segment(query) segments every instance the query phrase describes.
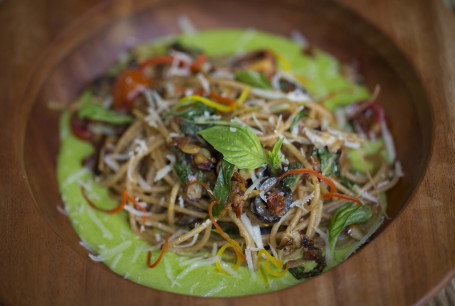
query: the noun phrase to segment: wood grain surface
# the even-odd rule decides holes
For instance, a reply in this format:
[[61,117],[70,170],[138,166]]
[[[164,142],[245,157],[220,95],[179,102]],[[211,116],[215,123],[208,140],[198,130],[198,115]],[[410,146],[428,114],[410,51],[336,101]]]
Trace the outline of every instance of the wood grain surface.
[[[315,304],[384,305],[423,304],[442,289],[451,278],[455,268],[455,212],[454,203],[455,145],[454,141],[455,129],[455,17],[440,1],[381,1],[339,0],[387,34],[410,61],[420,77],[434,114],[434,145],[428,171],[409,205],[399,216],[369,247],[362,250],[362,258],[377,262],[377,266],[368,277],[355,275],[357,261],[352,260],[302,286],[264,295],[230,299],[205,299],[174,295],[145,288],[124,280],[75,251],[51,229],[34,204],[21,169],[21,148],[14,136],[22,131],[15,130],[14,114],[21,113],[23,97],[32,94],[23,90],[33,88],[27,83],[34,66],[43,60],[40,55],[52,41],[68,48],[67,42],[58,38],[63,28],[70,26],[76,19],[85,14],[97,23],[107,22],[108,17],[91,18],[89,10],[98,4],[94,1],[60,1],[4,0],[0,5],[0,90],[1,94],[0,119],[0,161],[1,165],[0,186],[1,197],[0,217],[0,304],[10,305],[111,304],[184,304],[243,305],[258,302],[265,305],[300,303],[305,301]],[[120,15],[133,5],[123,0],[115,4],[111,13]]]

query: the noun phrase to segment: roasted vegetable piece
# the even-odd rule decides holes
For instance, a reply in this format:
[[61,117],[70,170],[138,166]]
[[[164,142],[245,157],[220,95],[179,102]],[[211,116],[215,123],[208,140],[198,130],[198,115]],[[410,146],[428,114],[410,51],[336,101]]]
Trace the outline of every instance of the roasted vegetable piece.
[[[292,192],[290,188],[282,185],[282,184],[277,185],[278,178],[274,177],[266,179],[260,186],[259,188],[264,194],[256,196],[251,204],[251,210],[258,218],[260,220],[267,223],[271,223],[278,220],[288,211],[290,206],[292,202]],[[266,201],[262,198],[264,197]]]
[[133,108],[134,104],[134,100],[139,94],[141,92],[151,85],[150,81],[140,69],[128,69],[117,77],[112,89],[113,101],[114,107],[117,109],[122,109],[129,110]]

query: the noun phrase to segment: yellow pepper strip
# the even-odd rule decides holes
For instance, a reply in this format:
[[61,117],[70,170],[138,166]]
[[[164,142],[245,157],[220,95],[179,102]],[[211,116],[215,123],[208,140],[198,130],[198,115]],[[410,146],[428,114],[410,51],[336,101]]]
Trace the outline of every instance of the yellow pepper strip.
[[272,51],[275,56],[280,63],[284,70],[288,72],[292,69],[291,68],[289,61],[283,56],[277,52],[276,51]]
[[248,87],[245,87],[240,96],[236,102],[236,105],[239,106],[243,104],[248,96],[249,92],[251,87],[250,86],[246,86]]
[[205,104],[218,110],[222,112],[232,112],[233,110],[233,108],[226,105],[220,104],[204,97],[197,95],[191,95],[193,96],[188,96],[184,97],[178,101],[178,104],[188,100],[192,100],[200,102]]
[[269,284],[267,276],[264,270],[263,266],[260,266],[260,272],[265,284],[265,287],[268,288],[269,288]]
[[272,275],[276,277],[280,277],[284,275],[285,275],[288,270],[288,267],[286,263],[284,270],[282,272],[278,273],[272,270],[268,264],[270,261],[276,268],[280,269],[283,268],[283,263],[278,259],[273,256],[264,249],[260,249],[258,253],[259,259],[262,258],[263,253],[267,258],[264,265],[265,265],[265,269]]
[[300,84],[300,85],[304,87],[304,88],[307,87],[310,81],[305,77],[301,75],[295,75],[295,77]]
[[[232,247],[232,244],[228,243],[227,243],[224,245],[218,250],[217,255],[219,258],[220,259],[216,261],[216,265],[218,269],[220,272],[229,276],[232,276],[224,270],[222,268],[220,262],[222,255],[227,247]],[[236,265],[234,266],[234,270],[236,270],[240,267],[242,260],[238,255],[237,258]],[[235,241],[234,240],[234,244],[240,249],[241,249],[239,244]]]

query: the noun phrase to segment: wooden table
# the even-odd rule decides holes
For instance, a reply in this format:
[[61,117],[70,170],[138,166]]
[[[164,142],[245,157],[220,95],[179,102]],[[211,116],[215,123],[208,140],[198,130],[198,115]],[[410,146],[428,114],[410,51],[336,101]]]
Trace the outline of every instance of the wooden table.
[[[78,254],[54,233],[38,212],[18,167],[18,156],[13,143],[12,114],[18,105],[27,77],[39,55],[61,30],[101,1],[77,0],[62,1],[4,0],[0,2],[0,80],[1,118],[0,159],[1,163],[0,188],[1,199],[0,204],[0,304],[13,305],[107,304],[134,303],[141,301],[140,297],[126,295],[122,298],[113,300],[111,293],[117,289],[105,286],[101,281],[109,271],[100,268]],[[435,145],[429,169],[418,191],[420,201],[416,201],[400,215],[399,219],[390,226],[395,240],[407,244],[421,244],[421,254],[401,254],[399,244],[388,244],[383,241],[378,247],[386,248],[400,256],[413,255],[401,260],[402,264],[395,266],[409,279],[416,278],[405,286],[388,286],[383,284],[387,277],[378,279],[375,286],[383,288],[383,296],[373,297],[368,288],[359,288],[358,292],[345,293],[338,303],[359,304],[367,301],[372,304],[399,304],[424,303],[440,291],[452,277],[455,270],[455,136],[455,17],[441,2],[428,0],[376,1],[338,0],[352,9],[386,33],[409,59],[417,71],[432,102],[435,114]],[[316,301],[323,304],[337,302],[321,294]],[[176,301],[166,298],[154,302],[172,303]],[[431,258],[440,258],[437,264],[427,262]],[[264,305],[279,301],[270,299]]]

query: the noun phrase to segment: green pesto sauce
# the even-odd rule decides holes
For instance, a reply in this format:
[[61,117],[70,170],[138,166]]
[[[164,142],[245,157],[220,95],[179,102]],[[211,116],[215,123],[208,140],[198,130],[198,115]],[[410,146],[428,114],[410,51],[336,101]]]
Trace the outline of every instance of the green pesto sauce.
[[[149,269],[146,265],[147,250],[153,250],[152,263],[158,256],[159,250],[152,247],[135,235],[130,229],[126,212],[112,215],[97,211],[88,206],[80,191],[81,181],[85,184],[88,195],[96,205],[105,208],[115,207],[118,203],[110,198],[106,189],[96,184],[92,173],[81,166],[83,158],[93,152],[93,147],[72,135],[69,126],[69,112],[64,112],[61,117],[60,126],[61,145],[57,165],[57,176],[60,190],[67,214],[72,224],[82,241],[89,245],[102,261],[114,272],[137,283],[165,291],[198,296],[237,296],[261,293],[288,287],[300,283],[289,273],[279,279],[268,274],[269,285],[267,287],[259,271],[252,275],[246,267],[242,266],[237,270],[239,277],[229,277],[217,272],[214,263],[195,267],[194,264],[185,265],[189,258],[166,252],[162,261],[155,269]],[[330,55],[318,50],[314,58],[302,54],[301,49],[297,44],[287,38],[251,30],[220,29],[200,32],[194,35],[180,35],[173,38],[166,38],[152,44],[137,48],[135,52],[141,52],[143,56],[151,56],[164,52],[162,46],[171,39],[177,39],[185,45],[201,48],[210,56],[224,55],[264,48],[272,49],[288,60],[295,75],[303,77],[307,81],[306,88],[314,97],[321,97],[333,91],[343,91],[324,103],[330,109],[368,98],[370,94],[366,88],[348,82],[340,75],[338,62]],[[330,266],[334,266],[345,259],[346,254],[358,246],[354,246],[338,251]],[[115,73],[115,67],[109,71]]]

